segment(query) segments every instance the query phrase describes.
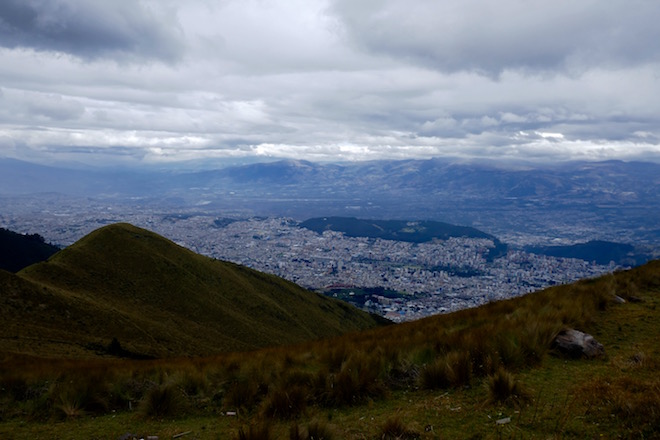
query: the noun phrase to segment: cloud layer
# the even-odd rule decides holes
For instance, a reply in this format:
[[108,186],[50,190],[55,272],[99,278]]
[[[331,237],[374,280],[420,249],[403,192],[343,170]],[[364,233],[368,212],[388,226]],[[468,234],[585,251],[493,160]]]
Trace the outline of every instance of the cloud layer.
[[660,158],[660,29],[660,4],[652,1],[541,1],[505,0],[495,3],[484,0],[398,2],[383,0],[287,1],[239,0],[209,1],[164,1],[6,0],[0,9],[0,156],[39,160],[126,161],[169,161],[261,155],[327,160],[352,160],[444,156],[540,160]]

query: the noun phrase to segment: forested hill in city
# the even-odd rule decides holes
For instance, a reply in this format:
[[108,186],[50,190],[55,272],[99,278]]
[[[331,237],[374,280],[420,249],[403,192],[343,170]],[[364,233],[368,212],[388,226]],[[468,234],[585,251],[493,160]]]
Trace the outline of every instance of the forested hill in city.
[[495,248],[489,248],[488,257],[495,258],[499,255],[506,253],[507,245],[499,241],[496,237],[472,227],[459,226],[437,221],[374,220],[360,219],[349,217],[320,217],[309,219],[301,223],[300,226],[319,233],[326,231],[335,231],[344,233],[347,237],[357,237],[376,238],[417,243],[423,243],[438,239],[444,240],[454,237],[481,238],[491,240]]
[[126,224],[113,224],[97,230],[54,255],[47,261],[30,266],[15,274],[0,270],[0,353],[17,353],[48,357],[93,357],[97,356],[160,357],[206,355],[297,343],[373,327],[385,322],[340,301],[311,292],[283,279],[234,264],[198,255],[152,232]]

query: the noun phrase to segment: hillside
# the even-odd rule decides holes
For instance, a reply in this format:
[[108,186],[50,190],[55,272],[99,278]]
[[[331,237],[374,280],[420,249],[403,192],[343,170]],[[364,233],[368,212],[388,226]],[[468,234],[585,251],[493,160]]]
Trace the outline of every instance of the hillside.
[[[86,360],[82,361],[38,360],[16,356],[0,359],[0,385],[5,392],[0,402],[0,435],[4,438],[119,438],[128,432],[138,438],[153,435],[168,439],[190,434],[190,438],[267,439],[414,439],[463,438],[467,439],[514,438],[657,438],[660,434],[660,363],[660,261],[655,261],[638,268],[453,313],[292,346],[204,358],[149,361]],[[552,347],[555,335],[569,327],[592,334],[604,347],[604,354],[594,358],[567,356]]]
[[197,255],[154,233],[126,224],[115,224],[97,230],[43,262],[29,267],[14,275],[5,272],[0,274],[2,328],[3,351],[34,354],[41,356],[81,357],[104,354],[114,338],[118,341],[123,354],[136,357],[193,356],[295,343],[376,326],[375,318],[341,302],[312,293],[290,282],[237,265]]
[[44,238],[36,234],[26,235],[20,234],[0,227],[0,269],[6,270],[10,272],[16,272],[28,266],[44,260],[59,251],[57,247],[44,242]]

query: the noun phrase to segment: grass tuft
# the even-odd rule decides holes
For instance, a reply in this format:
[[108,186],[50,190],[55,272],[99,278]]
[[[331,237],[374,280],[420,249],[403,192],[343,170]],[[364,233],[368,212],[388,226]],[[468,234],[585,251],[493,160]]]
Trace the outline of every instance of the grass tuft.
[[182,416],[186,408],[185,398],[180,389],[174,383],[169,383],[155,386],[146,392],[139,405],[139,413],[145,417],[162,418],[169,418]]
[[287,420],[297,418],[303,413],[307,406],[307,396],[308,392],[306,388],[300,385],[293,385],[276,389],[269,393],[264,403],[263,413],[266,417],[283,419]]
[[527,394],[523,389],[521,385],[516,379],[514,375],[503,368],[501,368],[492,375],[488,377],[487,383],[489,392],[490,400],[495,403],[517,403],[527,399]]
[[418,439],[422,436],[413,430],[409,429],[402,421],[399,415],[394,415],[389,417],[388,417],[380,429],[378,436],[379,439],[386,440],[409,440]]
[[270,424],[266,423],[263,423],[255,425],[250,425],[247,430],[243,427],[239,428],[238,434],[236,438],[239,440],[271,440],[275,438],[272,433],[272,429]]
[[290,427],[289,434],[289,440],[332,440],[336,437],[334,433],[327,424],[314,419],[308,426],[306,430],[302,429],[299,424],[294,424]]

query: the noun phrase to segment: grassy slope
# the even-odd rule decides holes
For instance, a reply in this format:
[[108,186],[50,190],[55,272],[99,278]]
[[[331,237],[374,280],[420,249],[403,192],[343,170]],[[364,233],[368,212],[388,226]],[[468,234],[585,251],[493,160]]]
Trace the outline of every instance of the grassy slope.
[[[44,262],[26,268],[15,277],[5,273],[0,276],[0,285],[12,286],[0,300],[12,307],[3,307],[6,325],[2,327],[4,351],[31,350],[24,337],[41,338],[42,345],[34,354],[62,356],[65,344],[56,341],[68,341],[68,356],[94,355],[94,351],[84,350],[86,344],[107,345],[114,336],[129,351],[157,356],[207,355],[226,351],[245,350],[274,345],[289,344],[371,327],[376,324],[372,317],[340,302],[314,294],[284,280],[233,264],[200,256],[148,231],[126,224],[117,224],[97,230]],[[44,341],[51,340],[53,352],[49,353]],[[31,329],[29,335],[22,332],[26,322]]]
[[[399,424],[409,432],[409,438],[578,438],[660,438],[660,345],[660,261],[630,271],[547,290],[526,296],[455,313],[303,345],[206,359],[151,362],[33,364],[30,360],[10,359],[0,364],[2,387],[9,392],[0,403],[0,434],[5,438],[58,437],[75,431],[71,438],[117,437],[126,432],[160,435],[162,439],[190,430],[195,438],[237,438],[238,430],[272,416],[272,438],[287,438],[292,423],[305,428],[316,421],[326,424],[336,439],[383,439],[383,426]],[[556,331],[569,325],[591,333],[606,346],[607,357],[595,360],[571,360],[553,356],[548,343]],[[127,411],[128,403],[102,387],[98,388],[99,377],[124,398],[147,401],[148,390],[139,397],[135,382],[171,385],[177,397],[169,413],[153,415],[153,407],[143,406],[137,411]],[[494,400],[487,383],[502,368],[510,372],[518,383],[519,393],[502,402]],[[90,384],[76,393],[77,400],[56,390],[67,385],[69,376]],[[90,395],[106,399],[106,408],[100,411],[89,405]],[[447,376],[436,384],[428,378],[437,365]],[[299,410],[290,414],[293,420],[281,417],[298,401]],[[226,411],[238,409],[239,416],[218,416]],[[621,305],[614,301],[615,293],[629,301]],[[304,404],[294,398],[302,388]],[[470,359],[463,370],[459,359]],[[273,407],[281,409],[279,415],[270,413]],[[286,397],[278,407],[276,396]],[[85,411],[98,417],[85,417]]]

